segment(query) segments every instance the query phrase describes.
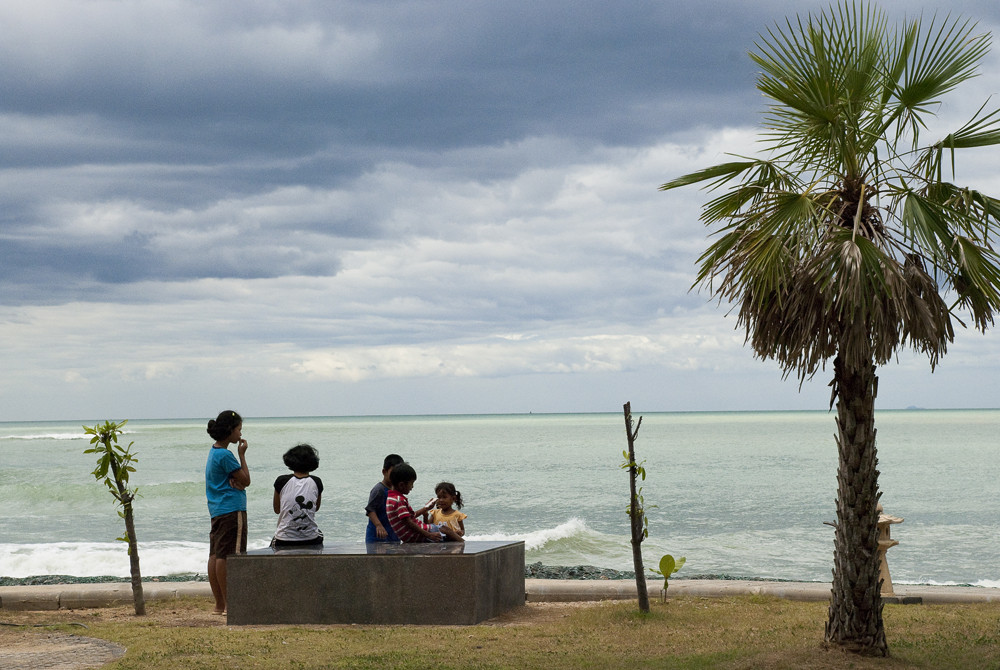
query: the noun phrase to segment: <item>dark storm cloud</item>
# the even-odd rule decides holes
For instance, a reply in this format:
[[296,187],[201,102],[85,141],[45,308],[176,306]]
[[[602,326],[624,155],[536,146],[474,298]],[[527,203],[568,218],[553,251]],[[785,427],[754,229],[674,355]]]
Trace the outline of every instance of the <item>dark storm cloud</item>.
[[[0,29],[2,135],[1,169],[7,178],[3,196],[12,206],[0,230],[5,280],[20,288],[4,291],[4,300],[46,292],[72,299],[96,284],[211,277],[252,278],[337,272],[337,239],[399,235],[376,205],[332,208],[279,225],[234,212],[229,217],[206,214],[221,202],[240,201],[285,188],[350,188],[350,182],[385,161],[490,180],[586,155],[594,145],[640,145],[694,125],[745,119],[752,94],[737,82],[749,76],[744,19],[732,11],[709,17],[694,6],[647,2],[378,3],[242,3],[238,10],[224,3],[56,3],[34,8],[6,7]],[[562,151],[505,160],[501,151],[485,159],[476,152],[538,137],[554,138]],[[124,202],[128,221],[84,235],[75,216],[116,207]],[[213,263],[209,251],[188,240],[192,228],[226,249],[228,256]],[[235,221],[235,231],[212,236]]]
[[[487,145],[545,135],[570,136],[617,145],[639,144],[698,125],[753,122],[761,106],[753,85],[754,68],[746,55],[758,33],[791,11],[822,7],[825,3],[769,3],[577,2],[487,2],[298,3],[273,7],[273,3],[241,3],[239,11],[223,11],[224,5],[182,5],[168,26],[156,3],[100,4],[104,12],[66,5],[82,20],[82,30],[52,30],[58,19],[26,23],[57,34],[8,34],[0,44],[7,66],[0,73],[1,111],[29,116],[65,115],[103,119],[125,142],[110,148],[69,147],[66,159],[218,163],[239,158],[301,158],[330,149],[347,152],[351,160],[333,169],[358,170],[388,151]],[[966,2],[980,16],[997,16],[996,6]],[[51,147],[36,160],[52,161]],[[36,40],[49,49],[25,47]]]
[[[223,155],[297,155],[316,147],[348,145],[425,148],[497,143],[533,135],[564,134],[592,137],[611,143],[635,143],[705,119],[706,105],[735,120],[741,113],[739,105],[720,104],[752,70],[744,54],[750,38],[743,16],[729,11],[711,17],[693,4],[644,3],[503,3],[314,3],[291,15],[251,11],[249,16],[188,14],[188,21],[167,31],[154,24],[156,13],[122,6],[121,13],[132,15],[132,34],[118,32],[128,23],[119,17],[109,25],[98,24],[100,16],[88,15],[94,34],[69,34],[47,54],[22,50],[21,39],[6,39],[5,60],[14,64],[0,75],[4,111],[28,115],[93,115],[122,124],[123,132],[154,140],[153,155],[171,158],[166,137],[187,148],[189,160],[199,161],[212,152]],[[741,92],[729,101],[748,98]]]
[[[617,370],[708,371],[705,384],[743,386],[737,377],[714,383],[712,370],[740,371],[749,361],[741,337],[704,295],[688,293],[706,237],[698,218],[702,192],[659,194],[659,183],[718,161],[728,152],[754,152],[753,135],[764,108],[748,52],[758,34],[786,16],[829,5],[815,0],[670,2],[593,0],[403,1],[40,0],[0,3],[0,360],[3,419],[38,415],[41,404],[65,418],[135,400],[138,416],[194,415],[237,387],[268,413],[414,412],[413,404],[384,405],[385,397],[402,396],[392,380],[524,376],[508,388],[532,389],[531,375],[598,372],[608,377],[566,376],[553,408],[594,409],[576,402],[582,387],[604,388]],[[883,4],[891,19],[937,9],[970,15],[995,31],[1000,5],[977,0],[921,5],[894,0]],[[350,384],[339,395],[353,397],[357,380],[386,380],[377,402],[331,407],[327,382]],[[511,408],[509,398],[458,398],[433,411]],[[972,97],[979,103],[996,90],[997,59],[993,55]]]

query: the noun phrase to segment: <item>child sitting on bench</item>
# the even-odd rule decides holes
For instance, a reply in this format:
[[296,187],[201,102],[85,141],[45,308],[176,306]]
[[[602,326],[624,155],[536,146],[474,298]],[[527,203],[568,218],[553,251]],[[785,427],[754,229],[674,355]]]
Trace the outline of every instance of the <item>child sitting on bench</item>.
[[406,496],[412,489],[417,477],[415,470],[409,464],[404,462],[393,467],[390,473],[392,487],[388,493],[386,501],[386,511],[389,522],[393,530],[402,542],[439,542],[445,540],[464,541],[449,525],[429,525],[421,521],[416,517],[427,512],[437,499],[415,513],[410,505]]

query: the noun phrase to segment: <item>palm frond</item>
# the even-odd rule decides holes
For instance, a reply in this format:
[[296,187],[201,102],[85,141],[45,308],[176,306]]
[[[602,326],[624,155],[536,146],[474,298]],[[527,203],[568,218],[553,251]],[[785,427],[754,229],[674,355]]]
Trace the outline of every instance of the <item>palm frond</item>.
[[1000,108],[988,114],[982,115],[985,108],[985,102],[975,116],[963,127],[947,136],[938,144],[951,150],[990,146],[1000,143]]
[[913,240],[918,248],[934,259],[938,259],[942,254],[946,255],[953,239],[953,234],[948,224],[950,218],[942,204],[911,190],[903,200],[900,220],[906,234]]
[[908,255],[905,260],[901,277],[903,281],[897,291],[900,295],[900,316],[905,319],[902,323],[902,331],[907,344],[916,351],[927,355],[932,369],[936,366],[940,356],[946,353],[947,345],[954,340],[954,334],[949,307],[941,297],[937,283],[927,271],[921,258],[916,255]]
[[921,48],[911,52],[903,73],[903,80],[895,95],[899,105],[898,114],[901,121],[909,125],[915,147],[919,137],[919,128],[924,127],[923,116],[932,112],[941,97],[965,81],[975,76],[978,65],[989,49],[989,34],[972,35],[977,25],[970,21],[951,20],[947,18],[935,27],[936,19],[932,20],[926,31],[918,27],[922,35]]
[[940,203],[944,211],[950,213],[951,224],[958,231],[971,237],[981,243],[990,246],[995,238],[1000,234],[1000,201],[973,189],[959,187],[948,182],[931,182],[923,189],[928,200]]
[[[880,107],[885,110],[891,98],[898,89],[898,84],[905,70],[918,39],[920,27],[920,22],[915,20],[906,23],[896,32],[892,39],[889,51],[892,55],[886,73],[886,84],[883,88]],[[892,126],[902,108],[898,108],[883,120],[884,124],[880,133]]]
[[984,114],[986,103],[984,103],[970,121],[938,142],[925,148],[919,155],[914,165],[914,170],[922,178],[929,181],[942,180],[944,171],[944,157],[946,150],[951,160],[951,174],[955,175],[955,152],[959,149],[968,149],[992,146],[1000,144],[1000,108]]
[[682,176],[661,185],[658,190],[664,191],[706,181],[712,181],[715,187],[734,178],[757,165],[760,161],[749,160],[747,161],[734,161],[721,164]]
[[764,70],[758,81],[758,88],[777,103],[769,111],[764,124],[771,134],[766,136],[773,147],[793,147],[796,161],[819,163],[824,166],[859,174],[859,160],[879,137],[871,131],[871,118],[880,118],[885,86],[886,47],[880,37],[885,28],[885,16],[870,4],[857,6],[840,6],[838,15],[823,13],[795,26],[788,22],[785,30],[772,29],[756,44],[758,52],[750,55]]
[[993,313],[1000,309],[1000,258],[993,252],[962,236],[957,236],[956,246],[960,270],[955,275],[953,285],[958,293],[958,303],[970,311],[977,329],[984,331],[993,324]]

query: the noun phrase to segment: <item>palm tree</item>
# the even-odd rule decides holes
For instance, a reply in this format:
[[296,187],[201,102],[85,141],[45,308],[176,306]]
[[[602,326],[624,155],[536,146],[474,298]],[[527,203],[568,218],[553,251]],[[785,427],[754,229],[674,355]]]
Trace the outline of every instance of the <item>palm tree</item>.
[[971,121],[933,145],[921,146],[920,136],[942,97],[973,76],[990,43],[990,34],[977,34],[975,24],[959,19],[912,19],[892,27],[877,6],[862,3],[834,5],[818,14],[787,21],[762,34],[751,57],[761,69],[757,87],[772,101],[761,138],[765,157],[738,159],[671,180],[660,188],[666,190],[698,183],[720,194],[704,206],[701,219],[717,237],[700,258],[696,286],[705,287],[722,302],[731,303],[757,357],[777,360],[786,376],[794,372],[802,385],[832,358],[831,409],[836,402],[839,461],[832,596],[825,636],[828,642],[866,654],[887,655],[877,559],[878,481],[874,413],[878,366],[888,363],[904,345],[927,355],[932,369],[953,339],[957,313],[968,311],[976,328],[986,330],[1000,304],[1000,266],[992,245],[1000,215],[1000,201],[943,179],[958,150],[1000,144],[1000,110],[976,113]]

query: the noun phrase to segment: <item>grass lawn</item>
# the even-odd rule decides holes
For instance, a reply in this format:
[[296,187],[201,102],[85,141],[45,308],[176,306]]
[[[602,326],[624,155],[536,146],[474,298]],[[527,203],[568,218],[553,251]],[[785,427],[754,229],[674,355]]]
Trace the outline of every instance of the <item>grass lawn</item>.
[[[827,605],[756,596],[720,598],[677,597],[666,603],[654,602],[650,615],[641,615],[634,601],[598,603],[535,603],[478,626],[276,626],[228,627],[222,618],[211,615],[208,600],[188,599],[147,603],[148,616],[136,618],[129,607],[49,612],[0,612],[0,647],[13,636],[37,635],[40,642],[51,624],[59,631],[108,640],[128,648],[125,656],[104,667],[108,670],[144,669],[171,670],[251,668],[317,669],[322,668],[484,668],[545,669],[628,668],[929,668],[1000,668],[1000,604],[886,605],[884,615],[892,657],[872,660],[825,647],[822,642]],[[447,607],[447,599],[435,606]]]

